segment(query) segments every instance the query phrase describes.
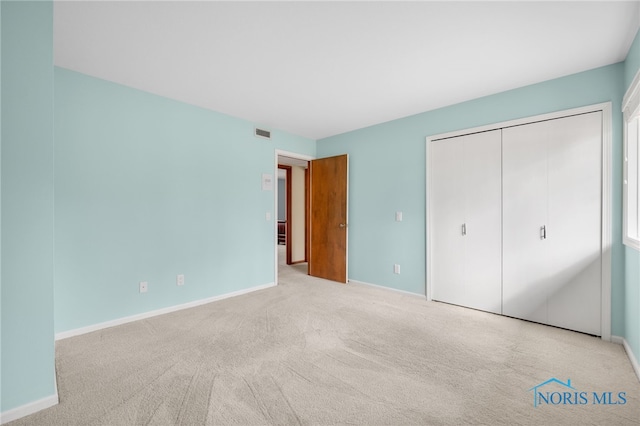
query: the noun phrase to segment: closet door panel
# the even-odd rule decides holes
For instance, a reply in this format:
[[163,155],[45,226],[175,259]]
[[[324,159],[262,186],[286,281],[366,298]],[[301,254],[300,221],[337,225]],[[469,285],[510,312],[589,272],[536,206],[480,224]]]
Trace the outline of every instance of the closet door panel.
[[550,145],[548,163],[548,215],[547,240],[550,249],[549,261],[548,324],[593,334],[600,335],[601,287],[601,149],[601,111],[550,121]]
[[461,160],[464,156],[464,142],[462,137],[432,142],[430,156],[431,177],[430,214],[431,261],[433,288],[432,299],[455,304],[462,304],[464,300],[464,267],[465,247],[461,227],[464,222],[465,198],[463,168]]
[[503,314],[519,318],[545,323],[547,319],[548,253],[542,227],[546,225],[547,209],[547,144],[549,131],[547,122],[526,125],[503,129],[503,262]]
[[466,245],[465,288],[466,306],[495,313],[501,313],[502,283],[501,259],[502,245],[501,200],[501,131],[497,130],[465,136],[464,157],[466,201],[465,212],[466,235],[464,238]]

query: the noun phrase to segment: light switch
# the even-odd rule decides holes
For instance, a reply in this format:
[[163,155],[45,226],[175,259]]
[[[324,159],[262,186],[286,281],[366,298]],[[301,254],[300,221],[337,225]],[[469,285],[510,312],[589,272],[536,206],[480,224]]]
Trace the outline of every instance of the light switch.
[[270,212],[266,212],[266,213],[265,217],[267,221],[270,221],[271,219],[271,214]]
[[403,213],[401,211],[397,211],[395,216],[395,220],[398,222],[401,222],[403,217]]

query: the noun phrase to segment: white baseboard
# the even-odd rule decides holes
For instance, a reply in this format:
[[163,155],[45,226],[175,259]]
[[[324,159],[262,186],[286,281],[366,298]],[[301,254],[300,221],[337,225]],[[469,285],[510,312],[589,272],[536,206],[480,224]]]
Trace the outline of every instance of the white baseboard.
[[611,343],[622,344],[638,379],[640,382],[640,364],[638,358],[636,357],[626,339],[622,337],[611,335]]
[[426,296],[423,294],[415,293],[384,286],[369,283],[350,279],[348,279],[348,282],[353,284],[369,286],[401,293],[405,295],[415,296],[423,298]]
[[221,295],[169,307],[134,315],[113,320],[75,329],[58,333],[54,336],[56,341],[120,325],[169,313],[199,306],[221,300],[276,286],[275,283],[269,283]]
[[612,335],[611,338],[611,343],[620,344],[618,345],[623,345],[623,343],[625,339],[622,337],[614,335]]
[[10,410],[0,413],[0,425],[10,422],[35,413],[58,404],[59,400],[57,392],[55,394]]

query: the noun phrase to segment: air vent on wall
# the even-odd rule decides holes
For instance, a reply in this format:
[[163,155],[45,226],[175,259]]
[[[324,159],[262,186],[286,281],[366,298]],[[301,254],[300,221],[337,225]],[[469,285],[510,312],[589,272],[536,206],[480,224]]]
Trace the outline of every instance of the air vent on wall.
[[270,131],[258,128],[255,128],[255,136],[264,138],[269,139],[271,139],[271,133]]

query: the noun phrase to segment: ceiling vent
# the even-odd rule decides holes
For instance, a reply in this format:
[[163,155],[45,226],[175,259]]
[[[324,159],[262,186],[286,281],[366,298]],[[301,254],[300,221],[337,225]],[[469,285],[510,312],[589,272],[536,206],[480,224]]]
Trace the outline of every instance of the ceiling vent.
[[270,131],[258,128],[255,128],[255,136],[268,139],[271,139],[271,133]]

